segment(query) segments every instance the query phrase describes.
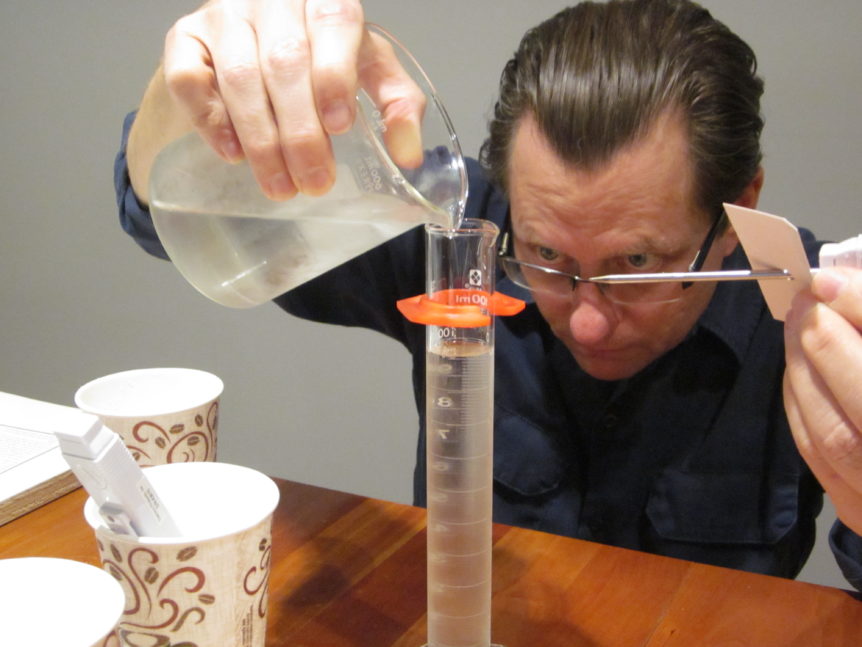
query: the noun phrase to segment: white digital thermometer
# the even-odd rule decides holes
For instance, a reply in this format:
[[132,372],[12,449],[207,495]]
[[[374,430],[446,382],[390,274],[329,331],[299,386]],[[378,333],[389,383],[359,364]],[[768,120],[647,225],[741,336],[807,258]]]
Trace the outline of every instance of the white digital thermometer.
[[63,418],[62,430],[55,430],[63,456],[78,479],[97,505],[101,516],[113,532],[126,535],[156,537],[179,536],[180,532],[141,468],[136,462],[118,435],[104,426],[98,417],[81,411],[73,411]]
[[838,243],[827,243],[822,246],[819,253],[819,264],[820,268],[833,267],[849,267],[862,268],[862,235],[854,237]]

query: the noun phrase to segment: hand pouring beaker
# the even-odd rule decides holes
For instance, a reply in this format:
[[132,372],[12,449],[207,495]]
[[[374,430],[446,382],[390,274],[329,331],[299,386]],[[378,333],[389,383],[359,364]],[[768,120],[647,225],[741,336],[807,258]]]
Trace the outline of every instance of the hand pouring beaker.
[[419,168],[400,168],[388,155],[383,138],[385,126],[375,105],[363,90],[359,90],[357,117],[351,131],[331,138],[336,165],[336,180],[332,189],[320,198],[300,195],[284,202],[268,200],[260,190],[247,163],[231,164],[222,161],[195,132],[170,144],[157,156],[150,178],[150,206],[156,230],[170,258],[187,280],[208,298],[230,307],[249,307],[263,303],[420,224],[432,222],[448,228],[459,223],[468,190],[461,149],[446,112],[428,78],[410,54],[393,37],[379,27],[368,25],[369,30],[390,42],[404,70],[427,96],[421,131],[424,160]]

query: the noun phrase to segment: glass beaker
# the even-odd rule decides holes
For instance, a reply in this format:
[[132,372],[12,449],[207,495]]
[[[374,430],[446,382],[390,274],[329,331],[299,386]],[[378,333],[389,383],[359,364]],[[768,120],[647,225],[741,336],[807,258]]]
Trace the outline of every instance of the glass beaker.
[[286,201],[270,201],[261,191],[247,163],[229,164],[220,159],[195,132],[167,146],[156,158],[150,175],[150,207],[157,234],[175,266],[194,287],[211,299],[228,307],[251,307],[271,299],[420,224],[432,222],[447,227],[457,226],[467,199],[466,170],[457,136],[431,82],[410,53],[382,28],[369,24],[366,28],[390,42],[404,70],[427,97],[421,128],[424,162],[417,168],[401,168],[389,157],[384,142],[385,124],[370,97],[361,89],[357,96],[357,117],[350,132],[330,138],[336,164],[336,183],[326,195],[315,197],[300,195]]

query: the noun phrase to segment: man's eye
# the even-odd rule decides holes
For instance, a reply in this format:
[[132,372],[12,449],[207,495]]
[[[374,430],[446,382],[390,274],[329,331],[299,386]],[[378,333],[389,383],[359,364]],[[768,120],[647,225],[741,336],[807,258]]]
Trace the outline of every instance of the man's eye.
[[659,264],[660,260],[657,255],[645,253],[641,253],[639,254],[633,254],[625,257],[625,267],[630,271],[644,271],[654,269]]
[[557,251],[551,248],[545,247],[537,247],[537,253],[540,258],[544,261],[549,262],[553,262],[559,259],[561,255]]

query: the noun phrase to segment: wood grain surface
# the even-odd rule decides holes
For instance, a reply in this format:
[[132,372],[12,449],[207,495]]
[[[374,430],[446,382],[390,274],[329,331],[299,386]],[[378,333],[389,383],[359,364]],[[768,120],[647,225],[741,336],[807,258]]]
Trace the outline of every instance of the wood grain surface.
[[[493,640],[505,647],[695,647],[787,647],[856,646],[862,644],[862,601],[849,591],[686,562],[497,524],[494,531]],[[269,598],[267,647],[421,647],[425,642],[425,513],[421,509],[276,479],[282,494],[273,522],[273,558]],[[98,565],[94,535],[82,516],[85,493],[80,488],[0,528],[0,558],[31,556],[63,557]]]

